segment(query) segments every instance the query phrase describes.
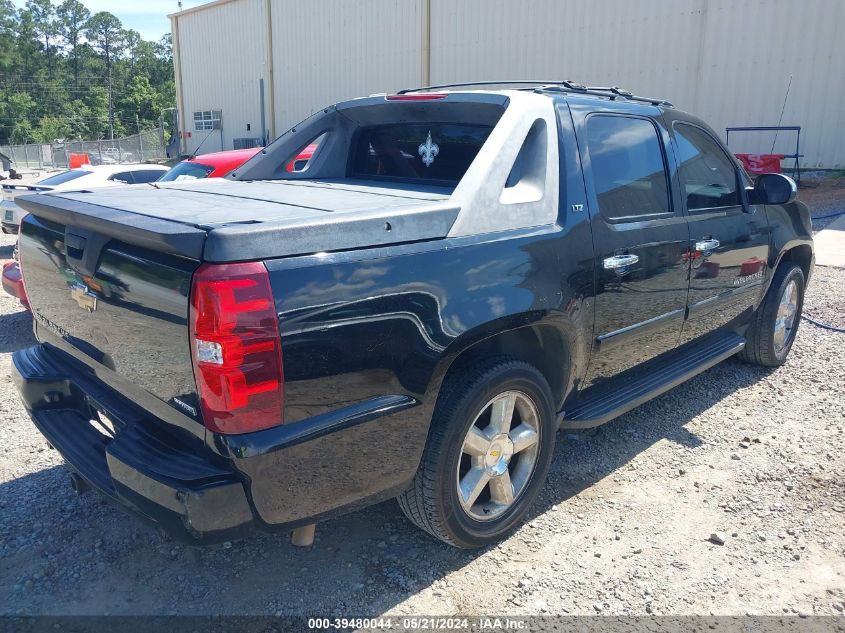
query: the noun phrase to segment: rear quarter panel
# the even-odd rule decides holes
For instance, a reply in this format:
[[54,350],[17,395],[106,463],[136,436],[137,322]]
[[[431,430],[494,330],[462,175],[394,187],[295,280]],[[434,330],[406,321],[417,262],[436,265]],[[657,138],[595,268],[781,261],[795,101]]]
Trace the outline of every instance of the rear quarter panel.
[[[559,111],[560,156],[560,206],[557,223],[551,226],[267,261],[282,337],[286,391],[286,428],[266,433],[269,439],[236,448],[237,454],[260,454],[260,459],[239,459],[251,484],[251,498],[258,515],[268,523],[288,523],[326,517],[394,496],[408,486],[417,471],[442,383],[454,361],[477,344],[508,331],[543,327],[542,354],[563,366],[561,392],[577,388],[585,372],[592,342],[595,283],[592,237],[587,214],[583,176],[568,110],[564,104]],[[320,428],[326,421],[335,431],[308,437],[278,452],[271,449],[280,434],[304,436],[295,429]]]
[[[440,386],[450,365],[459,354],[481,340],[509,329],[537,325],[556,328],[570,347],[573,377],[583,375],[592,331],[592,246],[588,225],[579,219],[570,227],[512,232],[369,250],[267,261],[280,322],[285,372],[286,426],[342,411],[364,401],[394,395],[411,397],[416,405],[394,414],[381,416],[280,452],[265,455],[261,463],[262,484],[253,476],[252,496],[257,512],[269,523],[288,522],[378,496],[393,496],[410,482],[419,464]],[[278,486],[288,488],[303,477],[307,471],[308,495],[301,497],[302,507],[280,502],[271,490]]]

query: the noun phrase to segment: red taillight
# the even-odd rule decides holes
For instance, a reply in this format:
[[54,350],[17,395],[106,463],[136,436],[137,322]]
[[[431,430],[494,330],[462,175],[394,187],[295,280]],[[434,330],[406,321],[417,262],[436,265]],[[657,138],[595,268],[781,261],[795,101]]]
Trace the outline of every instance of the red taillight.
[[410,93],[406,94],[398,94],[388,95],[384,98],[389,101],[425,101],[442,99],[447,97],[448,95],[444,93]]
[[195,272],[192,280],[190,318],[190,342],[195,375],[205,426],[212,431],[228,434],[239,434],[275,426],[283,422],[284,384],[280,337],[276,312],[267,271],[261,262],[227,264],[203,264]]

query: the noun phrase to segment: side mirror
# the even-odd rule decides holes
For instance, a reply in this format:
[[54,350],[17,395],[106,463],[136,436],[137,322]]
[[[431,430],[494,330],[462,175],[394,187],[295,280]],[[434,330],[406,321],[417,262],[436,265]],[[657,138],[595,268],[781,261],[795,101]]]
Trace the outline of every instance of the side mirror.
[[782,174],[772,173],[759,175],[753,188],[748,188],[750,204],[778,205],[787,204],[795,200],[797,196],[797,185],[791,178]]

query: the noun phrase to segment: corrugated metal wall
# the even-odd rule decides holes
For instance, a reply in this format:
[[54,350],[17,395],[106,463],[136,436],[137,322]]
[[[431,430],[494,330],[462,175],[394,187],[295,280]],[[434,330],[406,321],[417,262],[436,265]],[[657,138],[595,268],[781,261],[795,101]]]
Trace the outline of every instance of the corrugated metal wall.
[[[430,2],[430,83],[498,78],[574,79],[596,85],[618,85],[641,94],[663,97],[707,120],[722,135],[726,126],[778,124],[791,75],[792,80],[781,123],[802,126],[803,165],[836,169],[845,166],[845,42],[835,31],[845,26],[845,0],[592,0],[318,0],[271,0],[276,128],[280,132],[322,106],[346,98],[420,84],[423,76],[425,2]],[[227,90],[232,101],[224,105],[224,121],[233,116],[232,108],[254,108],[257,91],[246,84],[262,74],[266,60],[266,21],[262,21],[264,0],[235,0],[179,16],[183,95],[189,117],[195,104]],[[767,152],[772,149],[772,133],[731,136],[734,151]],[[790,154],[792,136],[781,133],[774,151]],[[208,65],[226,68],[226,72],[207,72]]]
[[[574,79],[595,85],[618,85],[643,95],[662,97],[708,121],[722,136],[727,126],[777,126],[791,76],[792,80],[781,124],[802,126],[801,150],[806,166],[836,168],[845,166],[845,38],[837,36],[836,30],[845,27],[845,2],[841,0],[762,0],[738,2],[731,0],[595,0],[591,2],[550,0],[431,0],[431,78],[434,83],[492,78]],[[773,133],[745,133],[730,137],[736,151],[769,153],[774,137]],[[794,153],[794,136],[780,132],[775,149],[778,153]]]
[[[184,108],[180,107],[180,123],[182,129],[191,133],[191,137],[185,139],[184,151],[193,154],[202,143],[201,152],[205,153],[233,148],[233,138],[261,137],[259,79],[266,76],[265,12],[261,0],[235,0],[214,5],[209,9],[187,13],[176,18],[181,66],[181,92]],[[195,131],[192,113],[206,110],[222,110],[222,131]]]
[[277,132],[282,132],[320,108],[338,101],[374,93],[394,91],[420,81],[421,63],[421,0],[359,0],[349,1],[327,0],[272,0],[273,45]]

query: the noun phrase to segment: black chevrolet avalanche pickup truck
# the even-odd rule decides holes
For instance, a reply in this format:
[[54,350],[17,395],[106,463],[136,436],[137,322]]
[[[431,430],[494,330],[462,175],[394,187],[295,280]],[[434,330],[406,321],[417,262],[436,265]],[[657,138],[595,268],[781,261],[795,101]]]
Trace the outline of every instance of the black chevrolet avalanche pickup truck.
[[[22,223],[20,260],[39,344],[14,354],[14,379],[36,426],[68,463],[76,486],[90,487],[184,540],[208,544],[253,530],[291,529],[395,497],[409,519],[431,535],[458,547],[473,548],[501,539],[520,524],[545,481],[559,430],[598,426],[733,355],[764,366],[782,365],[794,340],[814,259],[809,215],[789,177],[767,173],[753,183],[708,125],[663,101],[565,82],[442,86],[351,100],[325,108],[282,136],[225,179],[162,183],[17,198],[29,214]],[[287,170],[292,158],[313,143],[313,157]]]

